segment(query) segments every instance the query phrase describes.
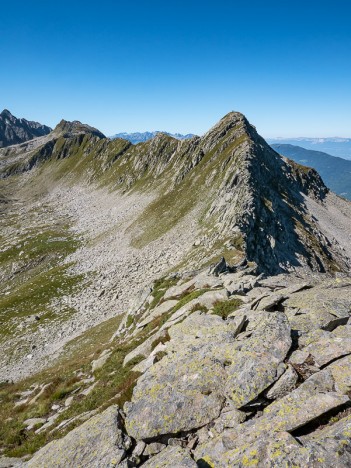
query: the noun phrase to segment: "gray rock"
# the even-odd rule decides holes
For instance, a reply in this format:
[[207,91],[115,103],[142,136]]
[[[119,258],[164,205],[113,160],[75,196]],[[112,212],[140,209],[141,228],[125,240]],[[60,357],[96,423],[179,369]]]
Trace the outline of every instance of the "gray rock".
[[213,423],[212,431],[218,434],[222,433],[226,429],[235,427],[244,422],[247,417],[245,413],[236,409],[230,409],[226,411],[224,409],[221,414]]
[[132,402],[125,406],[126,416],[126,427],[129,434],[136,439],[145,439],[164,434],[170,434],[193,429],[208,423],[219,416],[225,398],[217,388],[224,386],[225,372],[220,364],[200,353],[196,353],[190,360],[188,356],[179,356],[175,359],[167,356],[153,366],[140,377],[134,390]]
[[337,360],[331,364],[329,364],[325,369],[330,371],[333,377],[335,383],[335,387],[336,391],[343,394],[350,395],[351,389],[351,355],[342,358]]
[[98,359],[92,361],[92,372],[94,372],[99,369],[102,368],[107,361],[111,354],[111,351],[109,350],[104,350],[101,354]]
[[140,377],[134,390],[131,403],[126,405],[126,426],[128,433],[136,439],[146,439],[166,434],[172,434],[198,428],[218,418],[221,413],[226,397],[233,401],[233,408],[238,408],[253,400],[281,375],[281,362],[285,357],[291,345],[290,330],[287,320],[283,313],[262,312],[258,315],[253,332],[247,343],[234,341],[239,324],[232,320],[224,321],[217,316],[195,312],[181,323],[169,329],[171,339],[167,344],[167,356],[151,367]]
[[278,294],[274,294],[267,297],[262,298],[258,304],[259,305],[255,307],[255,310],[263,311],[267,311],[271,310],[277,306],[286,299],[289,297],[286,295]]
[[32,418],[25,420],[23,423],[26,427],[27,430],[30,430],[34,428],[35,426],[44,424],[45,422],[46,424],[47,419],[43,418]]
[[213,289],[223,287],[223,281],[221,278],[215,277],[206,273],[207,272],[204,272],[194,277],[194,287],[197,289],[202,289],[211,288]]
[[178,446],[172,446],[168,447],[157,455],[153,457],[143,464],[144,467],[155,468],[193,468],[197,468],[197,464],[192,458],[189,451]]
[[143,454],[144,448],[145,450],[146,445],[144,441],[138,441],[136,446],[135,447],[133,451],[133,455],[139,457]]
[[212,466],[217,468],[238,467],[243,468],[247,466],[256,466],[260,468],[301,467],[314,466],[308,463],[314,460],[305,449],[301,447],[297,440],[287,432],[278,432],[269,437],[262,435],[256,438],[248,438],[246,444],[244,439],[239,438],[236,448],[226,449],[224,439],[223,443],[213,447],[210,453],[199,454],[195,457],[199,466]]
[[194,284],[196,280],[197,279],[193,278],[184,283],[172,287],[167,290],[164,295],[164,300],[169,300],[169,299],[177,297],[181,295],[187,291],[193,288],[194,288]]
[[150,354],[152,350],[153,343],[157,340],[161,338],[166,338],[167,334],[167,329],[161,329],[155,333],[137,347],[128,354],[125,358],[123,364],[124,366],[130,361],[136,357],[139,356],[144,356],[147,358]]
[[226,394],[234,403],[237,408],[241,407],[255,399],[257,396],[278,379],[284,370],[282,363],[291,346],[290,328],[286,317],[283,313],[267,312],[262,312],[257,314],[256,318],[251,323],[252,331],[251,336],[247,339],[242,341],[239,352],[234,355],[230,365],[227,367],[228,377],[226,384]]
[[298,380],[298,375],[292,366],[288,366],[284,373],[266,393],[266,397],[270,399],[277,399],[281,398],[286,395],[295,388],[296,384]]
[[73,402],[74,400],[74,396],[72,396],[68,397],[65,401],[65,407],[69,407]]
[[229,267],[224,257],[222,257],[220,261],[216,264],[211,266],[209,270],[209,274],[217,277],[221,274],[227,272],[229,269]]
[[330,280],[325,280],[312,289],[306,289],[291,295],[291,297],[284,302],[285,309],[291,325],[292,329],[298,330],[304,333],[309,333],[313,330],[320,329],[330,331],[334,330],[337,326],[346,324],[350,316],[351,300],[351,287],[339,288],[333,287],[336,285]]
[[307,359],[308,359],[309,355],[305,350],[295,350],[291,355],[288,362],[292,364],[300,365],[304,364]]
[[150,354],[147,358],[143,360],[135,366],[133,367],[132,371],[134,372],[138,372],[143,373],[148,369],[154,364],[156,360],[156,356],[154,354]]
[[351,466],[351,416],[348,416],[335,423],[325,427],[307,436],[302,437],[301,440],[307,451],[315,455],[323,467],[331,467],[342,468]]
[[349,400],[348,396],[338,393],[334,391],[334,380],[331,372],[326,370],[316,373],[304,382],[296,389],[284,397],[274,402],[263,411],[263,416],[257,422],[256,429],[260,428],[265,429],[269,427],[274,430],[292,431],[312,421],[321,415],[348,402]]
[[0,468],[23,467],[23,459],[19,458],[12,457],[0,456]]
[[129,437],[123,433],[122,426],[122,419],[117,406],[111,406],[102,413],[93,417],[77,428],[68,433],[64,438],[50,442],[49,444],[40,449],[26,465],[29,468],[41,468],[52,466],[59,468],[63,468],[81,466],[86,466],[98,468],[104,466],[118,465],[123,459],[131,444]]
[[221,276],[223,280],[223,285],[228,291],[231,295],[236,294],[246,294],[250,292],[254,288],[258,285],[262,275],[256,276],[252,274],[250,268],[245,270],[236,272],[237,273],[228,273]]
[[216,302],[228,300],[228,293],[226,289],[205,292],[197,298],[192,300],[182,307],[175,312],[169,319],[161,328],[161,330],[167,329],[181,321],[187,316],[195,309],[196,311],[196,306],[204,306],[209,310]]
[[334,337],[332,335],[328,337],[324,337],[317,341],[312,343],[304,348],[304,353],[305,352],[312,356],[313,359],[316,366],[320,367],[324,366],[335,359],[346,355],[351,353],[351,338]]
[[143,454],[146,456],[151,456],[156,454],[160,452],[164,449],[165,449],[166,445],[161,443],[155,442],[152,443],[147,445],[146,446],[143,452]]
[[226,289],[221,289],[219,290],[206,292],[199,297],[199,298],[195,300],[201,305],[206,307],[209,309],[217,302],[224,301],[228,299],[228,293]]
[[[216,467],[237,466],[260,466],[264,467],[297,466],[314,466],[308,464],[319,457],[320,451],[306,443],[304,447],[289,433],[305,425],[331,410],[340,407],[349,402],[349,397],[333,391],[334,380],[330,371],[320,371],[286,396],[274,402],[264,410],[262,416],[250,420],[225,431],[213,439],[205,440],[195,449],[195,458],[199,464],[200,460]],[[338,460],[337,450],[332,451],[332,459]],[[319,466],[332,466],[327,464]],[[318,437],[318,430],[315,437]]]

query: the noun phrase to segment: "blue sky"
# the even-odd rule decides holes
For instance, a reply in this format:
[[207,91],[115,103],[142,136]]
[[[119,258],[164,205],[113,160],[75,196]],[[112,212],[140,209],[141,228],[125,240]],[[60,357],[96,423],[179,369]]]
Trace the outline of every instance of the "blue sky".
[[68,1],[52,2],[39,0],[10,2],[0,0],[0,29],[0,107],[7,108],[17,116],[35,120],[53,126],[62,118],[69,120],[77,119],[95,126],[108,135],[122,131],[162,130],[202,134],[231,109],[243,112],[263,136],[351,136],[351,3],[345,0],[245,1],[158,1]]

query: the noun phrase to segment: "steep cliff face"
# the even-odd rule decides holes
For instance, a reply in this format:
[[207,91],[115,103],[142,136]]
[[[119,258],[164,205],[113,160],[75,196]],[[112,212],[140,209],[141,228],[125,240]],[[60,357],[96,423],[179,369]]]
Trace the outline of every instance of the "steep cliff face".
[[51,132],[51,128],[38,122],[28,121],[22,118],[19,119],[14,116],[5,108],[0,115],[0,148],[21,143],[32,139],[38,137],[46,135]]

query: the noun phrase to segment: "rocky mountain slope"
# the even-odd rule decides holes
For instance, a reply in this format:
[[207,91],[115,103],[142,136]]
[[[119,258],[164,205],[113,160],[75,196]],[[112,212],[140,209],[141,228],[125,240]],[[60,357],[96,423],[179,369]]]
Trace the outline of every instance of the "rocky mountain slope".
[[351,161],[329,155],[329,154],[317,151],[310,150],[297,146],[285,144],[274,144],[272,146],[274,150],[300,164],[315,168],[323,179],[326,184],[333,192],[350,200],[351,198]]
[[10,113],[6,108],[0,114],[0,148],[21,143],[50,133],[52,129],[49,127],[41,124],[37,122],[29,121],[23,118],[17,118]]
[[133,144],[136,144],[141,142],[145,142],[157,136],[157,134],[162,133],[179,140],[189,139],[195,136],[194,134],[187,134],[185,135],[178,133],[173,134],[173,133],[158,131],[152,132],[140,132],[128,133],[126,132],[118,133],[110,137],[112,139],[120,138],[129,141]]
[[203,466],[347,466],[350,462],[349,339],[349,318],[351,314],[350,239],[351,204],[329,191],[316,171],[283,158],[268,146],[242,114],[232,112],[202,136],[180,141],[163,134],[136,146],[123,139],[109,140],[95,129],[77,122],[61,122],[50,134],[27,143],[0,150],[1,293],[1,356],[0,419],[5,422],[0,431],[0,443],[5,454],[1,461],[6,466]]

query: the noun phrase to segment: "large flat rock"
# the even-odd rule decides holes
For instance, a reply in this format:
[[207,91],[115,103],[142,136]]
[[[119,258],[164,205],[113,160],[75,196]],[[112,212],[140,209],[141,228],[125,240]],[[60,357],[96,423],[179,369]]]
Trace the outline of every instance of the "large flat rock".
[[238,408],[255,399],[260,393],[277,380],[286,367],[282,363],[291,345],[290,328],[284,313],[258,312],[249,338],[242,342],[236,338],[243,321],[237,319],[224,321],[217,316],[195,312],[181,323],[169,329],[171,340],[166,344],[167,356],[151,367],[140,377],[134,390],[131,403],[126,405],[126,427],[129,434],[137,439],[149,439],[160,435],[173,434],[198,428],[218,418],[226,400],[229,399],[234,408]]
[[143,465],[144,467],[153,468],[167,468],[195,468],[198,466],[191,456],[189,451],[176,446],[169,446],[158,454],[147,461]]
[[331,331],[338,326],[346,324],[351,314],[351,280],[341,281],[337,279],[335,280],[324,280],[317,286],[311,289],[304,290],[297,292],[284,302],[285,309],[292,329],[298,330],[304,333],[308,333],[313,330],[320,329]]
[[[330,370],[323,370],[314,375],[286,396],[270,404],[263,412],[262,416],[250,420],[225,431],[217,437],[196,447],[195,455],[197,460],[203,459],[214,466],[278,466],[309,466],[309,462],[315,460],[314,455],[320,451],[314,447],[310,452],[288,433],[293,432],[332,410],[338,409],[349,403],[349,397],[341,392],[335,392],[335,381]],[[333,458],[337,461],[337,451],[333,451]]]

